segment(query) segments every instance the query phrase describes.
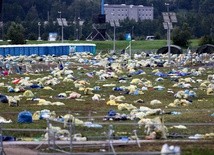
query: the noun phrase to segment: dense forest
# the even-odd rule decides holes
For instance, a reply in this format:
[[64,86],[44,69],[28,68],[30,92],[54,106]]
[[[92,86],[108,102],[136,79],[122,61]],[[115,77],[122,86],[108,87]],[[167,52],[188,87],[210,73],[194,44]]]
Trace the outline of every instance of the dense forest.
[[[7,39],[7,32],[12,22],[19,23],[24,27],[25,39],[33,40],[38,38],[38,22],[41,22],[41,35],[42,39],[47,39],[48,33],[51,32],[56,32],[60,34],[61,29],[56,20],[60,15],[68,21],[68,26],[64,28],[64,39],[86,39],[92,30],[93,16],[101,13],[101,0],[8,0],[4,0],[2,10],[1,17],[4,27],[1,23],[1,31],[3,39]],[[120,23],[121,27],[117,28],[117,38],[122,39],[125,33],[132,32],[134,39],[141,39],[148,35],[155,35],[161,38],[165,38],[166,32],[163,27],[163,21],[162,12],[166,12],[167,9],[165,3],[169,3],[169,11],[176,13],[178,22],[173,25],[176,29],[181,29],[185,27],[191,38],[199,38],[206,35],[213,36],[214,18],[214,0],[105,0],[105,4],[128,4],[150,6],[154,7],[154,21],[146,20],[137,22],[129,20],[128,19]],[[106,24],[107,30],[111,37],[114,29],[107,24]],[[80,20],[85,22],[82,27],[78,24]]]

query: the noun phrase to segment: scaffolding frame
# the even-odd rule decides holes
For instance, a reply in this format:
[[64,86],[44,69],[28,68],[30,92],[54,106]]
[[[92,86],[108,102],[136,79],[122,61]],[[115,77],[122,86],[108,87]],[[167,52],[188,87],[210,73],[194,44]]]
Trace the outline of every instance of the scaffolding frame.
[[[87,36],[86,40],[95,40],[95,39],[99,34],[103,40],[112,40],[112,39],[108,33],[106,31],[105,34],[107,37],[107,38],[104,36],[103,35],[96,26],[96,24],[92,24],[92,29],[93,31]],[[96,33],[93,37],[94,32],[96,32]]]

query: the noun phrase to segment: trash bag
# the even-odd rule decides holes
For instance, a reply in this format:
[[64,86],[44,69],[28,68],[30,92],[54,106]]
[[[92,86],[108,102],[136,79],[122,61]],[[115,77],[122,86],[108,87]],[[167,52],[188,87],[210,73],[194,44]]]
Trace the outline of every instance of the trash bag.
[[32,116],[31,112],[27,111],[23,111],[19,113],[18,116],[18,123],[32,123],[33,121],[32,120]]
[[16,137],[8,136],[0,136],[1,137],[3,141],[16,141]]
[[167,74],[160,72],[157,72],[153,75],[157,76],[162,77],[167,77]]
[[8,103],[8,99],[5,95],[1,94],[0,95],[0,102],[4,103]]
[[111,110],[108,112],[108,116],[115,116],[116,115],[116,111],[115,110]]
[[115,87],[111,90],[116,91],[123,91],[123,88],[119,87]]

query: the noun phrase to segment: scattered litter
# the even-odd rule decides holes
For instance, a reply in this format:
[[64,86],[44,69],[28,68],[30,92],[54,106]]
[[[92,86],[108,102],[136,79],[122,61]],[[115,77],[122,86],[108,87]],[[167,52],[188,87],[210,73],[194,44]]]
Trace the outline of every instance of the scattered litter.
[[172,128],[183,129],[187,129],[187,127],[183,125],[179,125],[170,127],[172,130]]
[[164,144],[162,147],[161,151],[161,155],[169,155],[173,154],[174,155],[180,155],[181,154],[181,150],[179,146],[172,146],[174,145],[169,146],[168,144]]
[[80,133],[76,133],[78,134],[74,134],[73,139],[75,141],[87,141],[87,138],[82,136],[82,134]]
[[193,136],[189,136],[189,139],[195,139],[195,140],[199,139],[203,139],[204,137],[204,135],[200,134],[196,134]]
[[85,126],[89,128],[102,128],[102,125],[96,123],[88,122],[84,122],[84,125],[82,126]]
[[12,123],[12,120],[11,119],[7,120],[3,117],[1,115],[0,117],[0,123]]
[[153,105],[162,104],[162,102],[158,100],[152,100],[150,103],[150,105]]
[[173,111],[172,110],[171,115],[178,115],[183,114],[181,112]]
[[168,131],[166,126],[164,126],[162,119],[160,117],[156,117],[152,119],[147,118],[143,118],[139,121],[138,122],[139,125],[142,126],[140,125],[145,125],[145,132],[147,136],[145,137],[147,140],[156,139],[167,139],[167,133]]
[[140,99],[139,99],[135,101],[133,102],[135,103],[144,103],[144,100]]
[[69,140],[70,138],[70,134],[68,130],[62,129],[60,128],[62,127],[52,126],[52,124],[50,124],[48,129],[49,129],[48,132],[45,133],[44,137],[47,141],[49,138],[53,138],[51,139],[55,138],[57,140]]

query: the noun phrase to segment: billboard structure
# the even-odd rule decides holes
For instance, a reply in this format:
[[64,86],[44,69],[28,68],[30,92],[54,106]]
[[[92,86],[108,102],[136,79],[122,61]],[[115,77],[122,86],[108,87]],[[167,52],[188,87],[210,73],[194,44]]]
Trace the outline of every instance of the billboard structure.
[[68,25],[68,24],[65,18],[62,18],[62,14],[61,16],[62,12],[60,11],[57,12],[60,14],[60,18],[57,18],[57,22],[60,27],[61,25],[61,40],[63,44],[64,38],[64,27],[67,27]]
[[52,33],[49,33],[48,41],[56,41],[58,36],[59,35],[55,32],[50,32]]

